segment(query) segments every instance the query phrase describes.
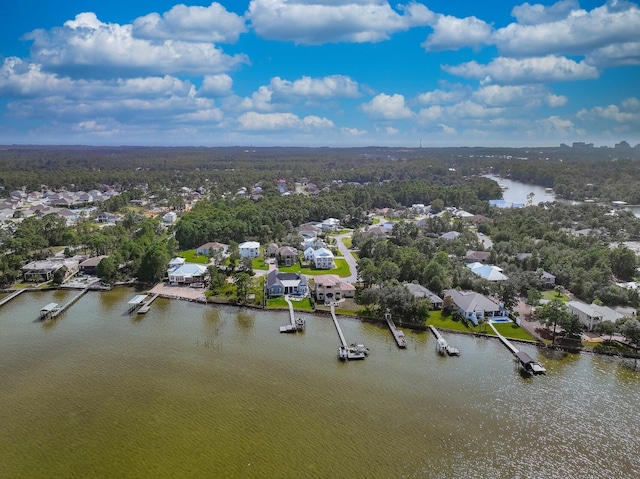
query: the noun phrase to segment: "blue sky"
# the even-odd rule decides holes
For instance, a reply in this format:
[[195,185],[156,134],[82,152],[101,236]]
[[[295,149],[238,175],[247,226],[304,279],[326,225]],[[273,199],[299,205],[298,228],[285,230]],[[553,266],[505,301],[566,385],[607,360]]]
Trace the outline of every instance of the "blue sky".
[[526,3],[492,0],[466,1],[296,0],[194,1],[183,4],[169,1],[23,0],[4,8],[0,33],[0,144],[336,146],[552,146],[579,141],[611,146],[622,140],[640,144],[640,7],[637,2],[563,0],[556,2]]

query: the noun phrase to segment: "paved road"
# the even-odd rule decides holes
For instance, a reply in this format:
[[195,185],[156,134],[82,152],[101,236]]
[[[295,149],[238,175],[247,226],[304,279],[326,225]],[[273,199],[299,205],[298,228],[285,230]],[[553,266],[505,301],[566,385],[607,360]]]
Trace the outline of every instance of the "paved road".
[[338,249],[347,262],[351,272],[351,276],[341,278],[344,282],[356,283],[358,275],[357,272],[357,263],[351,252],[347,248],[342,241],[342,239],[347,237],[351,237],[352,233],[351,232],[335,236],[336,240]]

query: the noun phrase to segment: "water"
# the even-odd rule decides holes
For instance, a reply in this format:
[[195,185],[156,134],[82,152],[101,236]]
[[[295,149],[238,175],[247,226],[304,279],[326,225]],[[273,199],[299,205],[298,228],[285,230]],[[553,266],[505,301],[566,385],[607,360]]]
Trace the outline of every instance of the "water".
[[340,319],[347,341],[363,341],[372,351],[365,361],[344,363],[337,361],[338,336],[329,317],[305,315],[307,331],[296,335],[278,334],[279,326],[289,323],[286,312],[264,312],[157,299],[148,315],[126,315],[127,302],[135,293],[130,289],[117,289],[106,293],[89,292],[56,320],[44,323],[34,322],[40,307],[52,301],[62,304],[75,292],[54,291],[23,294],[0,309],[0,477],[74,477],[187,477],[254,478],[355,476],[377,478],[500,478],[637,477],[640,421],[640,375],[621,366],[619,360],[588,355],[544,356],[533,347],[522,348],[545,364],[548,376],[529,378],[520,375],[508,350],[497,341],[457,335],[450,340],[463,351],[460,358],[439,357],[431,333],[406,331],[408,349],[398,350],[387,327]]

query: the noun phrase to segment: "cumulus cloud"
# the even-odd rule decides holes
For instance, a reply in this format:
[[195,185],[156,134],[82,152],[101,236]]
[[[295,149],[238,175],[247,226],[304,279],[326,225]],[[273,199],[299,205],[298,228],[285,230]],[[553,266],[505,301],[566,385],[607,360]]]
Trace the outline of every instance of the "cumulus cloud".
[[356,128],[352,128],[344,127],[340,130],[344,133],[353,136],[362,136],[368,134],[367,130],[360,130]]
[[0,70],[0,95],[19,97],[53,95],[60,94],[71,91],[74,83],[68,78],[60,78],[54,74],[43,72],[40,65],[24,61],[16,57],[10,57],[5,59]]
[[27,34],[24,38],[32,41],[31,54],[33,60],[42,65],[43,69],[63,73],[70,76],[81,74],[86,77],[95,77],[144,76],[158,74],[213,74],[228,71],[248,61],[245,55],[228,56],[211,44],[167,40],[158,42],[135,38],[132,34],[132,26],[101,22],[94,13],[89,12],[79,14],[72,20],[65,22],[64,27],[57,27],[48,31],[39,29]]
[[589,53],[585,58],[585,62],[592,65],[596,65],[602,67],[610,67],[636,65],[640,65],[640,41],[636,42],[619,43],[600,48]]
[[355,98],[361,95],[359,94],[358,83],[347,76],[339,75],[332,75],[319,78],[313,78],[305,76],[297,80],[291,81],[276,77],[271,80],[269,87],[278,97],[289,98],[296,97],[328,99],[329,98]]
[[492,29],[491,25],[475,17],[458,18],[452,16],[436,15],[436,20],[430,24],[434,30],[421,45],[428,51],[455,50],[467,46],[477,46],[487,42],[490,38]]
[[484,65],[473,61],[454,66],[444,65],[443,69],[449,73],[467,78],[474,78],[481,79],[483,84],[495,83],[500,84],[525,84],[581,80],[597,78],[599,74],[598,70],[582,61],[578,62],[564,57],[550,55],[543,57],[536,57],[520,59],[499,57]]
[[247,130],[254,130],[261,131],[268,130],[272,131],[277,130],[298,130],[321,129],[332,128],[334,125],[332,121],[325,118],[321,118],[316,116],[309,116],[301,118],[294,114],[289,112],[273,113],[246,112],[238,117],[238,121],[242,129]]
[[536,107],[544,104],[554,107],[563,106],[567,101],[567,97],[550,93],[548,89],[540,85],[486,85],[481,87],[473,93],[473,99],[485,105],[493,107]]
[[576,0],[562,0],[552,5],[548,6],[540,4],[532,4],[526,3],[514,7],[511,13],[517,20],[519,24],[526,25],[530,25],[553,22],[562,20],[568,17],[573,10],[579,9],[579,2]]
[[391,120],[399,120],[411,118],[414,114],[405,103],[405,99],[404,96],[399,94],[389,95],[382,93],[375,97],[369,102],[361,105],[361,110],[372,118],[376,119]]
[[462,86],[456,86],[450,90],[437,89],[419,94],[416,99],[420,105],[436,105],[459,102],[465,99],[468,93]]
[[247,14],[256,33],[265,38],[274,40],[293,41],[300,44],[316,44],[346,42],[355,43],[376,42],[388,39],[392,33],[407,30],[412,27],[425,25],[433,19],[433,13],[422,4],[412,3],[394,10],[387,1],[375,0],[347,0],[343,1],[311,0],[251,0]]
[[622,124],[640,126],[640,102],[635,96],[624,100],[620,105],[611,104],[604,107],[598,106],[591,109],[583,109],[577,113],[577,117],[584,121],[591,122],[606,121],[610,123]]
[[218,75],[205,75],[203,79],[202,85],[198,92],[199,95],[210,97],[220,97],[232,94],[232,90],[233,80],[228,74],[220,74]]
[[153,13],[134,19],[132,33],[134,37],[152,40],[178,40],[191,42],[234,43],[238,40],[239,35],[247,30],[245,20],[236,14],[228,11],[220,3],[213,2],[209,7],[177,5],[161,15]]
[[[579,9],[571,2],[562,2],[551,7],[533,6],[526,4],[515,11],[517,18],[525,23],[513,23],[493,33],[492,39],[502,55],[513,56],[537,56],[566,54],[571,55],[585,55],[594,50],[616,44],[637,41],[640,22],[640,6],[630,2],[614,0],[590,11]],[[533,12],[539,12],[538,17]]]

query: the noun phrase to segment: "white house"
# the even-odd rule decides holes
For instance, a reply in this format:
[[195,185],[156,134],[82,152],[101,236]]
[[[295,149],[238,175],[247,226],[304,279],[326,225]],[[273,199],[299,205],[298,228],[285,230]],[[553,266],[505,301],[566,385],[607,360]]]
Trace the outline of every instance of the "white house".
[[167,212],[163,217],[163,222],[166,223],[174,223],[177,219],[177,214],[174,212]]
[[168,272],[168,279],[171,284],[183,284],[202,283],[207,272],[207,268],[205,265],[192,263],[185,263],[175,267]]
[[335,268],[334,256],[332,252],[326,248],[320,248],[313,251],[313,258],[312,260],[316,268],[321,269],[330,269]]
[[257,258],[260,253],[260,243],[253,241],[248,241],[240,244],[238,247],[241,258]]
[[608,307],[594,304],[588,304],[577,301],[571,301],[567,303],[567,307],[570,313],[578,318],[580,322],[586,326],[590,332],[595,326],[604,321],[614,322],[618,319],[624,317],[624,315]]

